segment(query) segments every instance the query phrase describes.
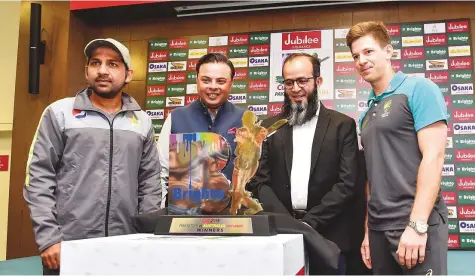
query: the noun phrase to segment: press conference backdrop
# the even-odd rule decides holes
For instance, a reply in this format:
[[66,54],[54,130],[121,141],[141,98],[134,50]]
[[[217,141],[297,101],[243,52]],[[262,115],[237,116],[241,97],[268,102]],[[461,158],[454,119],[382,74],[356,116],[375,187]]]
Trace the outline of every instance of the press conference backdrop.
[[[282,63],[286,56],[295,52],[304,52],[317,56],[321,61],[321,74],[324,79],[319,91],[319,98],[326,107],[342,112],[358,121],[360,114],[367,109],[367,99],[371,90],[370,85],[359,76],[345,40],[348,29],[309,29],[278,32],[269,32],[226,34],[219,36],[201,36],[170,38],[158,38],[149,41],[146,98],[146,110],[153,120],[155,132],[159,134],[164,121],[173,108],[187,105],[198,98],[196,83],[196,64],[199,58],[207,53],[218,52],[229,56],[236,69],[236,74],[229,99],[232,103],[255,112],[261,118],[279,113],[283,102],[284,94],[281,73]],[[412,76],[429,78],[439,86],[448,107],[449,123],[445,160],[442,176],[443,197],[449,207],[449,248],[475,250],[475,110],[473,90],[473,65],[469,19],[454,19],[442,21],[401,23],[397,24],[387,24],[394,50],[392,65],[395,71],[402,71]]]

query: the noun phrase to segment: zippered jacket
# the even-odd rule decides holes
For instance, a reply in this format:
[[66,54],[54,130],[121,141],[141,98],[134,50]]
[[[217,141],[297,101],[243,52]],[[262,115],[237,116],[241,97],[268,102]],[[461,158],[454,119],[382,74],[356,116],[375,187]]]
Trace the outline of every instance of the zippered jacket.
[[140,107],[134,99],[122,92],[122,109],[114,114],[108,114],[93,106],[89,98],[90,91],[86,88],[74,97],[58,100],[46,108],[41,118],[30,149],[26,172],[26,178],[23,194],[29,208],[37,244],[41,251],[61,241],[135,233],[132,224],[132,218],[135,214],[158,210],[161,202],[161,189],[159,177],[160,166],[151,119]]

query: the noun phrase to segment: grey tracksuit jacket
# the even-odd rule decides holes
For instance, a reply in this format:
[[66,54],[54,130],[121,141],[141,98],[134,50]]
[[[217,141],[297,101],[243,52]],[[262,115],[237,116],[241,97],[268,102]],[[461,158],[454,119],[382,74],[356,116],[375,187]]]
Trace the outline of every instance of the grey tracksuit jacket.
[[26,172],[26,178],[23,194],[29,208],[37,243],[41,251],[60,241],[135,233],[130,218],[139,213],[158,210],[161,202],[161,189],[159,177],[160,167],[157,147],[154,138],[154,133],[150,117],[144,112],[133,98],[124,93],[122,95],[122,108],[118,113],[111,115],[103,112],[93,106],[88,96],[90,92],[86,89],[80,92],[73,98],[66,98],[55,102],[46,108],[41,118],[30,149]]

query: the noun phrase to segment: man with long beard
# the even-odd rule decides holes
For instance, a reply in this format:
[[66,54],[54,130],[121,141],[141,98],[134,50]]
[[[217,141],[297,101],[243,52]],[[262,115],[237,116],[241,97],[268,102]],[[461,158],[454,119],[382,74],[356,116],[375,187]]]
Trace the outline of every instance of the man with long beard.
[[159,209],[161,198],[159,175],[160,169],[159,158],[150,117],[144,112],[133,98],[123,92],[123,87],[132,80],[131,59],[128,49],[118,41],[111,39],[97,39],[90,42],[84,50],[87,60],[85,71],[88,88],[81,91],[74,97],[62,99],[51,104],[44,111],[33,139],[27,164],[24,197],[30,209],[34,232],[44,266],[44,274],[59,274],[61,247],[62,241],[128,234],[135,232],[131,218],[138,213],[155,211]]
[[352,207],[348,205],[355,191],[358,172],[357,155],[358,150],[356,124],[352,118],[343,114],[326,108],[318,99],[318,88],[323,80],[320,75],[320,61],[313,56],[303,53],[296,53],[287,57],[283,64],[283,71],[285,94],[285,100],[282,113],[267,119],[261,125],[265,127],[282,118],[288,119],[288,124],[267,138],[264,142],[258,171],[247,187],[263,204],[264,211],[273,212],[286,212],[310,226],[326,238],[336,243],[342,252],[338,274],[345,274],[345,254],[350,248],[351,227],[348,209]]

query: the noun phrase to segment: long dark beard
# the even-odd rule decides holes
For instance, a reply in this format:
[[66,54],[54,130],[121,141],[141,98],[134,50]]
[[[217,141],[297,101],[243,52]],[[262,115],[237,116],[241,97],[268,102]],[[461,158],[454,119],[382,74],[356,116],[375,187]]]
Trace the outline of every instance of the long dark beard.
[[93,93],[102,98],[107,99],[112,99],[116,97],[121,91],[122,89],[117,90],[104,93],[102,92],[98,92],[96,87],[94,86],[90,86],[90,87],[93,92]]
[[300,125],[304,124],[309,121],[315,116],[318,109],[318,89],[316,86],[313,93],[307,96],[307,102],[303,102],[293,103],[292,102],[286,93],[284,93],[284,104],[282,110],[283,117],[288,120],[288,124],[292,126],[296,125]]

